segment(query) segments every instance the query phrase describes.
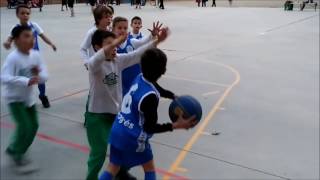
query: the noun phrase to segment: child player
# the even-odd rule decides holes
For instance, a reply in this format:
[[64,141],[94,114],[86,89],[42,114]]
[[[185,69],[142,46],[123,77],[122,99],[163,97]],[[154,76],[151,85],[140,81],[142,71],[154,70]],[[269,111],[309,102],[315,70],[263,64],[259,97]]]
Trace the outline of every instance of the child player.
[[131,19],[131,24],[132,32],[130,32],[128,38],[131,39],[131,38],[140,39],[143,37],[141,32],[140,31],[141,27],[142,29],[142,19],[140,17],[136,16]]
[[[129,38],[123,43],[117,47],[117,53],[121,54],[130,52],[136,49],[152,40],[152,38],[157,35],[155,33],[154,35],[150,29],[148,29],[151,33],[151,34],[138,40],[134,38]],[[127,93],[133,81],[137,75],[141,73],[140,65],[139,64],[135,64],[135,65],[129,67],[124,70],[123,69],[122,75],[123,79],[122,80],[122,88],[123,96]],[[113,19],[112,28],[113,26],[113,31],[116,35],[117,37],[128,33],[128,21],[126,18],[122,17],[117,17]],[[153,23],[153,28],[156,27],[161,28],[162,24],[160,24],[160,26],[158,21],[157,24]]]
[[169,91],[162,89],[157,83],[158,79],[166,72],[167,57],[161,50],[154,48],[146,51],[141,58],[141,64],[142,74],[138,75],[131,87],[128,93],[124,96],[121,109],[116,118],[111,130],[110,139],[110,162],[105,172],[101,175],[100,180],[112,180],[119,170],[120,168],[124,166],[129,168],[140,165],[143,167],[145,174],[145,180],[156,180],[155,168],[152,150],[149,140],[153,134],[167,132],[176,129],[187,129],[193,127],[196,123],[195,116],[188,119],[184,119],[181,114],[176,122],[172,123],[159,124],[157,112],[160,96],[164,96],[168,98],[174,98],[174,94]]
[[[16,15],[19,19],[20,23],[15,26],[15,27],[23,25],[29,26],[32,30],[34,39],[35,41],[33,49],[39,52],[38,36],[40,36],[44,42],[51,46],[54,51],[56,51],[56,46],[45,36],[44,32],[40,26],[37,23],[28,21],[30,20],[31,9],[26,5],[19,5],[16,9]],[[44,108],[49,108],[50,104],[48,98],[45,93],[46,88],[45,83],[40,83],[39,82],[38,87],[40,94],[39,93],[39,98],[41,101]],[[12,36],[9,36],[7,40],[4,44],[5,49],[10,49],[13,38]]]
[[[89,93],[88,110],[85,114],[86,120],[86,126],[87,136],[90,147],[90,153],[88,163],[88,169],[87,180],[94,180],[98,179],[98,174],[105,160],[108,142],[106,140],[108,137],[113,122],[116,115],[120,110],[120,105],[122,101],[122,90],[121,77],[122,79],[121,71],[125,68],[135,64],[138,64],[142,53],[146,50],[165,40],[165,34],[157,39],[151,41],[137,50],[127,54],[116,54],[116,47],[126,40],[126,35],[122,35],[115,39],[116,37],[112,32],[97,30],[92,37],[92,45],[96,53],[89,59],[88,63],[90,87]],[[125,171],[121,175],[120,173],[118,178],[123,179],[135,179]],[[158,29],[154,29],[153,32],[158,31]]]
[[109,27],[112,21],[113,12],[110,8],[105,6],[99,5],[93,11],[94,18],[95,22],[95,25],[91,28],[88,31],[80,47],[80,54],[81,58],[84,62],[84,65],[87,69],[87,62],[94,53],[93,47],[92,47],[91,43],[92,37],[94,33],[97,29],[102,30],[109,31],[108,27]]
[[[90,58],[95,52],[91,44],[93,34],[97,29],[107,31],[109,31],[109,27],[111,23],[113,14],[114,13],[113,8],[108,7],[100,5],[93,10],[93,14],[95,22],[95,25],[91,28],[88,31],[80,47],[80,55],[86,69],[88,70],[88,68],[87,63]],[[86,121],[85,119],[84,126],[86,126]],[[86,109],[87,111],[87,107],[86,105]]]
[[17,26],[12,30],[11,37],[17,49],[13,50],[7,57],[2,68],[1,81],[5,87],[4,95],[5,99],[8,104],[11,115],[16,127],[14,134],[9,145],[6,150],[6,152],[15,163],[16,166],[19,173],[25,173],[35,170],[27,166],[30,162],[25,159],[24,156],[26,152],[32,143],[38,129],[38,117],[35,104],[36,100],[34,96],[35,85],[46,81],[48,77],[46,66],[43,63],[38,51],[32,50],[34,43],[34,39],[32,30],[29,26],[21,25],[22,26]]

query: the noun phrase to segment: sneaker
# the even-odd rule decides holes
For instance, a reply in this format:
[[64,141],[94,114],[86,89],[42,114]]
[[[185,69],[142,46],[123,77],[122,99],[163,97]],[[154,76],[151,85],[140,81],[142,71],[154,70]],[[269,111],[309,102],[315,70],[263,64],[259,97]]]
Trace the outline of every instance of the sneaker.
[[32,163],[32,161],[24,157],[18,158],[15,157],[13,152],[9,149],[8,150],[7,148],[6,153],[8,156],[9,166],[13,167],[16,173],[19,174],[28,174],[37,171],[39,168]]
[[49,108],[50,106],[49,100],[48,100],[47,96],[39,96],[39,98],[41,101],[44,108]]
[[29,162],[29,163],[21,165],[17,165],[16,170],[15,168],[16,173],[21,175],[24,174],[29,174],[39,170],[39,169],[35,164],[30,161]]

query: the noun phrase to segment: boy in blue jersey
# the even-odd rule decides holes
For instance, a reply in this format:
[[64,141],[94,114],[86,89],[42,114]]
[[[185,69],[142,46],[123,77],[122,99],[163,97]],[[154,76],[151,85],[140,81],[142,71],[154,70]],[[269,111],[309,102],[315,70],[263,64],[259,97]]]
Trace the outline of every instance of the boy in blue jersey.
[[142,32],[141,34],[140,30],[142,27],[142,19],[140,17],[136,16],[131,19],[131,24],[132,32],[130,32],[128,38],[131,39],[131,38],[140,39],[143,37]]
[[[38,36],[40,36],[42,40],[50,46],[51,46],[54,51],[56,51],[56,47],[44,33],[42,29],[37,23],[29,21],[31,12],[31,9],[26,5],[19,5],[16,9],[16,15],[20,22],[20,23],[14,27],[24,25],[29,26],[32,30],[34,38],[35,43],[33,49],[39,52]],[[45,93],[46,87],[44,83],[40,83],[38,84],[39,94],[39,98],[41,101],[44,108],[49,108],[50,104],[48,98]],[[3,44],[6,49],[10,49],[13,39],[11,35],[10,35],[5,43]]]
[[122,104],[121,110],[117,115],[112,127],[109,142],[110,140],[110,161],[106,171],[100,176],[100,180],[111,180],[116,175],[119,170],[120,166],[131,167],[141,165],[145,171],[145,180],[155,180],[156,178],[155,169],[152,150],[149,141],[153,134],[167,132],[176,129],[188,129],[193,127],[196,123],[195,116],[185,119],[181,115],[176,122],[172,123],[159,124],[157,112],[160,96],[173,99],[175,97],[173,93],[162,88],[157,84],[157,80],[165,73],[166,69],[167,57],[160,49],[154,48],[146,51],[141,58],[141,64],[142,74],[138,75],[131,87],[128,93],[124,96]]
[[[136,49],[152,40],[153,37],[156,36],[156,33],[152,33],[153,32],[149,29],[148,29],[151,33],[151,34],[148,35],[140,39],[130,38],[128,38],[125,42],[118,46],[117,51],[117,53],[121,54],[124,53],[128,53]],[[137,75],[141,73],[140,65],[136,64],[123,70],[122,74],[123,80],[122,78],[123,96],[128,92],[128,91],[133,81]],[[126,18],[122,17],[115,17],[112,24],[113,28],[113,32],[115,33],[117,37],[128,33],[128,21]],[[155,27],[160,29],[162,25],[158,22],[155,24],[154,22],[153,27],[154,29]]]

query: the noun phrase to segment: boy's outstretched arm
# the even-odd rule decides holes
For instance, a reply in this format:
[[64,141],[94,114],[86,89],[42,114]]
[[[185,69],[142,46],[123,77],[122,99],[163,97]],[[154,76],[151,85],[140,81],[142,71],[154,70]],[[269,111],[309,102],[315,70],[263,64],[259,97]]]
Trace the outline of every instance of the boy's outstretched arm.
[[148,29],[149,32],[150,30],[150,34],[149,35],[144,37],[141,39],[131,39],[131,42],[134,48],[136,49],[149,42],[153,40],[152,39],[158,35],[159,31],[160,31],[163,24],[158,21],[156,22],[157,23],[153,22],[153,27],[152,29]]
[[5,48],[6,50],[7,48],[7,50],[11,48],[11,44],[13,41],[12,37],[10,35],[7,40],[7,41],[4,42],[3,45]]
[[48,37],[46,37],[43,33],[39,35],[43,40],[44,42],[51,46],[54,51],[58,50],[57,49],[56,46],[52,43]]
[[86,36],[80,46],[80,56],[81,58],[84,62],[85,66],[87,66],[87,63],[90,58],[88,54],[88,51],[91,46],[92,34],[89,32],[91,31],[87,32]]
[[143,112],[144,120],[143,128],[145,132],[149,133],[147,134],[161,133],[165,132],[172,131],[175,129],[188,129],[193,127],[196,123],[195,116],[193,116],[187,119],[183,118],[181,114],[175,123],[166,123],[160,124],[156,121],[158,121],[157,108],[158,110],[158,101],[159,103],[157,96],[154,94],[148,94],[142,101],[139,108],[140,111]]
[[144,121],[143,128],[145,132],[149,134],[160,133],[171,131],[173,131],[172,123],[167,123],[161,124],[157,123],[158,119],[157,111],[158,107],[158,99],[156,95],[154,94],[150,94],[146,96],[142,101],[139,108],[142,113],[143,111]]
[[103,47],[92,56],[88,61],[88,63],[89,71],[94,72],[98,71],[101,67],[101,65],[107,58],[111,56],[112,53],[116,53],[116,47],[122,43],[127,39],[127,35],[124,35],[119,37],[112,42],[112,44],[107,45]]
[[157,89],[160,94],[160,96],[165,98],[172,99],[172,100],[176,98],[174,97],[176,97],[174,93],[161,87],[158,83],[154,83],[155,88]]

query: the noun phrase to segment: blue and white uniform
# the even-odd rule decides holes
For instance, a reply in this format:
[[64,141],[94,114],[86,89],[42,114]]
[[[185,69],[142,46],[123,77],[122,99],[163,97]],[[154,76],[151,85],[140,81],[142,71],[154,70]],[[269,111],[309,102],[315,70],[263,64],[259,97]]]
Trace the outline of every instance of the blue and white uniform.
[[137,33],[139,34],[134,34],[130,32],[128,36],[129,39],[133,38],[138,39],[142,39],[143,36],[141,32]]
[[[130,87],[132,82],[139,73],[140,75],[141,71],[140,64],[136,64],[132,66],[127,68],[122,71],[122,78],[123,96],[127,93]],[[121,54],[122,53],[128,53],[134,50],[134,48],[131,42],[131,39],[133,38],[128,38],[126,42],[126,46],[123,48],[119,47],[117,50],[117,53]]]
[[117,165],[122,165],[127,167],[131,167],[143,164],[153,159],[152,151],[150,146],[149,141],[153,134],[149,134],[145,132],[143,128],[144,122],[144,118],[143,113],[140,109],[141,103],[145,97],[151,94],[155,94],[159,102],[160,95],[156,88],[155,88],[153,84],[144,79],[140,73],[136,78],[127,94],[124,96],[121,109],[116,118],[112,128],[110,137],[111,151],[110,161]]
[[[133,81],[135,80],[136,76],[140,74],[141,72],[141,70],[140,63],[133,66],[127,68],[122,71],[122,85],[123,91],[122,89],[123,95],[122,93],[123,97],[129,90],[131,86]],[[117,53],[121,54],[124,53],[128,53],[138,48],[144,44],[152,40],[152,36],[150,34],[149,36],[141,38],[141,39],[132,38],[128,37],[127,41],[117,48]]]
[[[44,32],[40,26],[36,23],[32,22],[28,22],[28,25],[32,30],[35,41],[33,49],[38,51],[40,50],[39,47],[38,40],[38,36]],[[14,27],[21,26],[21,24],[20,24],[18,24]]]

